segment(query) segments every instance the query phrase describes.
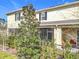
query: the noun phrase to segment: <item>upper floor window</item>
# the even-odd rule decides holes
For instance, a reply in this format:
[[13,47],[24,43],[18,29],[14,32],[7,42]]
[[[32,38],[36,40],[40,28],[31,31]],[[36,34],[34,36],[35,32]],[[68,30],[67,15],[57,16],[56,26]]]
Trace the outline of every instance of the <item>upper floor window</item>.
[[17,12],[15,15],[15,21],[20,20],[20,12]]
[[39,20],[47,20],[47,12],[41,12],[43,13],[39,13]]

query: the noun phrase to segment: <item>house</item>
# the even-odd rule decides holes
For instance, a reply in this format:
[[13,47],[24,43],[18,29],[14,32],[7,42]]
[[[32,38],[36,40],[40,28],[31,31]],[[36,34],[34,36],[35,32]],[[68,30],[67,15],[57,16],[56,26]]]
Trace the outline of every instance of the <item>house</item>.
[[[42,40],[43,39],[50,40],[51,39],[55,39],[55,43],[57,46],[57,48],[61,48],[62,44],[63,46],[64,44],[63,38],[65,40],[70,40],[70,43],[74,45],[75,47],[78,46],[79,46],[79,10],[78,12],[79,6],[79,2],[78,1],[76,2],[68,3],[66,4],[53,7],[43,9],[39,10],[36,11],[36,18],[39,19],[37,20],[41,22],[40,27],[39,27],[41,31],[40,32]],[[18,28],[18,22],[19,24],[22,19],[23,19],[22,16],[22,9],[18,9],[20,10],[13,11],[8,13],[7,16],[7,33],[8,31],[7,35],[8,34],[11,32],[15,32]]]

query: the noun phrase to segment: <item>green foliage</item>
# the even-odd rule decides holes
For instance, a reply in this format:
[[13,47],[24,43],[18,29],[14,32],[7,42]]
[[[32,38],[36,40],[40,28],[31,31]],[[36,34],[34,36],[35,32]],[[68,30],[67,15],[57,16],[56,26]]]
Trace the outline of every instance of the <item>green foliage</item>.
[[[48,41],[42,41],[41,48],[41,54],[40,59],[56,59],[57,54],[57,50],[55,44],[54,46],[54,42],[50,41],[52,42]],[[54,41],[54,40],[53,39],[53,41]]]
[[79,53],[72,53],[71,51],[71,47],[72,49],[70,42],[69,44],[69,40],[65,41],[66,45],[63,50],[57,49],[54,43],[54,39],[53,42],[51,42],[53,41],[49,42],[45,41],[47,42],[43,41],[43,44],[40,46],[42,47],[41,54],[41,58],[39,59],[64,59],[62,58],[67,59],[78,59],[79,57]]
[[39,54],[40,56],[39,52],[40,54],[40,48],[41,50],[39,43],[40,45],[40,40],[38,32],[38,28],[37,27],[39,26],[39,22],[38,21],[35,17],[36,13],[35,15],[35,11],[32,5],[30,4],[28,5],[23,7],[23,16],[24,18],[19,25],[19,31],[16,39],[17,45],[16,43],[17,47],[17,50],[18,54],[17,52],[19,59],[29,59],[27,58],[34,59],[39,59]]
[[65,38],[62,40],[66,43],[65,44],[64,48],[62,52],[63,52],[62,57],[63,55],[64,59],[78,59],[78,57],[77,57],[79,53],[78,52],[76,53],[71,52],[72,46],[73,45],[69,42],[71,41],[66,38]]
[[6,42],[9,47],[11,48],[15,48],[16,47],[15,36],[13,35],[9,36],[8,37],[8,38]]
[[3,38],[0,34],[0,43],[2,46],[3,42]]
[[17,57],[9,54],[9,53],[4,52],[0,51],[0,59],[17,59]]

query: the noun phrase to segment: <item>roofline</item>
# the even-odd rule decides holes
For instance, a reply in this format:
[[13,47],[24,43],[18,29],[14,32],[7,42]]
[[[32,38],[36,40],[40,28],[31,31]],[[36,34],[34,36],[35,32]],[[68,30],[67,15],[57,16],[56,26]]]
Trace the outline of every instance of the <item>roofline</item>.
[[14,10],[7,13],[5,14],[8,15],[12,14],[16,12],[22,11],[22,8],[16,10]]
[[69,20],[67,20],[55,21],[43,22],[41,22],[40,26],[53,25],[67,25],[72,24],[73,25],[74,24],[78,24],[79,26],[79,19],[74,19],[76,20],[72,19],[74,20],[71,19]]
[[[61,8],[73,5],[79,4],[79,1],[75,1],[77,2],[68,3],[62,4],[64,5],[59,5],[54,7],[46,8],[38,10],[36,10],[36,14],[37,13],[45,11],[52,10],[57,8]],[[19,11],[22,11],[22,8],[19,9],[14,11],[12,11],[7,13],[6,15],[9,15]]]
[[53,7],[42,9],[35,11],[37,12],[41,12],[46,10],[55,9],[61,7],[71,6],[72,5],[79,4],[79,1],[77,1],[75,2],[67,3],[60,5]]

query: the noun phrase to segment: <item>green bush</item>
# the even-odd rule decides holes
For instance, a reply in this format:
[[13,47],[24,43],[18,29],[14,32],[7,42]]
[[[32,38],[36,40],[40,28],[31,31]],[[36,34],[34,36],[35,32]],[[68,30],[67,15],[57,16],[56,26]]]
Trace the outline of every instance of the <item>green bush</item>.
[[0,59],[17,59],[17,57],[8,53],[1,51],[0,52]]
[[15,48],[16,47],[15,42],[15,36],[11,35],[13,36],[9,36],[6,42],[9,47],[11,48]]

